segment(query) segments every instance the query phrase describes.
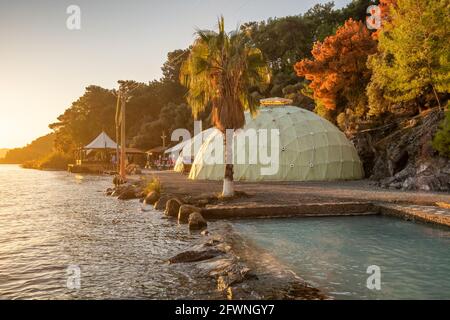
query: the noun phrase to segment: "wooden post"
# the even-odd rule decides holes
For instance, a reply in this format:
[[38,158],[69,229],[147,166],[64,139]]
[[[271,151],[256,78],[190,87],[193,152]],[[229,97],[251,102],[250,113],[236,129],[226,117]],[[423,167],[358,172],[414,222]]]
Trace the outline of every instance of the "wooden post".
[[[130,83],[126,81],[118,81],[119,85],[119,96],[118,101],[120,104],[120,162],[119,173],[122,181],[125,182],[126,180],[126,104],[131,96],[131,93],[138,88],[139,88],[140,84],[134,83]],[[117,127],[117,123],[119,119],[119,116],[116,111],[116,135],[118,135],[119,130]]]
[[120,159],[119,140],[120,135],[119,131],[120,131],[119,125],[119,121],[118,117],[120,108],[121,100],[121,93],[119,89],[117,100],[116,111],[115,123],[116,139],[115,138],[116,146],[116,153],[115,157],[116,161],[115,166],[116,174],[120,172],[120,166],[119,157]]
[[162,134],[161,139],[162,137],[163,144],[163,148],[167,147],[166,146],[166,140],[167,136],[165,135],[165,131],[163,131]]
[[121,94],[121,141],[120,146],[121,144],[120,165],[120,175],[123,181],[127,180],[126,179],[126,136],[125,132],[126,126],[125,120],[126,122],[126,97],[124,93],[122,96]]

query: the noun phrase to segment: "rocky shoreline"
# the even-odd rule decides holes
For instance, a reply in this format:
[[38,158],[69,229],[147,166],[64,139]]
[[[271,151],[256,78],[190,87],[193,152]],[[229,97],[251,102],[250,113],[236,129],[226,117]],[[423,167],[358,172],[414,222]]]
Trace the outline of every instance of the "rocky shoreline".
[[202,278],[212,280],[217,293],[225,299],[301,299],[314,300],[331,298],[311,286],[275,259],[270,253],[246,240],[233,230],[229,219],[242,218],[293,216],[330,216],[381,214],[397,216],[409,220],[450,226],[450,212],[445,209],[450,201],[450,196],[444,193],[431,193],[405,192],[398,194],[386,193],[362,182],[318,184],[237,184],[250,193],[240,191],[232,198],[222,198],[217,190],[221,183],[205,181],[190,181],[177,173],[159,172],[151,176],[130,179],[126,184],[119,184],[115,181],[116,187],[107,190],[107,194],[122,200],[140,199],[143,211],[152,212],[177,221],[179,225],[185,225],[189,232],[201,233],[200,239],[195,241],[189,249],[167,258],[168,265],[189,265],[189,269]]
[[397,190],[413,190],[450,192],[450,159],[439,156],[438,152],[432,147],[432,141],[444,117],[444,113],[441,109],[435,108],[423,112],[417,116],[394,121],[375,129],[363,130],[350,137],[353,141],[363,162],[366,174],[376,185],[386,189]]
[[305,300],[321,300],[329,298],[317,289],[312,287],[306,282],[279,262],[268,253],[245,240],[233,230],[232,226],[226,222],[214,222],[213,231],[209,232],[203,232],[204,237],[190,248],[168,259],[168,264],[189,264],[189,268],[194,268],[198,275],[211,278],[215,281],[217,290],[228,300],[290,300],[294,299]]
[[[195,269],[195,275],[213,280],[217,291],[224,299],[237,300],[288,300],[292,299],[307,300],[317,300],[330,299],[325,294],[314,288],[283,265],[267,252],[247,241],[234,231],[231,225],[225,221],[218,221],[208,224],[201,214],[201,208],[211,203],[216,204],[227,200],[214,195],[193,197],[189,196],[180,198],[173,195],[161,193],[157,191],[145,192],[145,182],[141,180],[134,180],[107,190],[106,194],[122,200],[140,199],[143,211],[149,211],[163,215],[169,219],[177,219],[179,224],[186,224],[191,232],[201,233],[202,237],[193,243],[191,248],[167,259],[167,265],[182,264],[189,265],[189,269]],[[246,197],[245,192],[237,193],[237,197]]]

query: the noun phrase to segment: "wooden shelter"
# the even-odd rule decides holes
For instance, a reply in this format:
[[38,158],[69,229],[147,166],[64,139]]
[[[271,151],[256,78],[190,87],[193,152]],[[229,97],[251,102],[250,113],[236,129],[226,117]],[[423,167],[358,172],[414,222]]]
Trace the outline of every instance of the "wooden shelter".
[[[111,173],[116,172],[118,159],[117,158],[116,151],[121,148],[104,132],[102,132],[89,144],[79,149],[78,155],[75,164],[69,164],[68,171],[76,173],[100,173],[109,172]],[[126,162],[142,165],[145,165],[145,152],[135,148],[126,148],[126,153],[127,157]]]

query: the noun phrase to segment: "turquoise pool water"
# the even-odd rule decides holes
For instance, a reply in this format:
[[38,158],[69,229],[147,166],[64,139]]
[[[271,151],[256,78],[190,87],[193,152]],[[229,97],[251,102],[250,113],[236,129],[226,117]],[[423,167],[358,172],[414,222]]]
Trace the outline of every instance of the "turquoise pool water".
[[[335,217],[313,218],[273,219],[233,222],[235,229],[245,238],[253,242],[271,253],[312,285],[321,289],[329,295],[337,299],[450,299],[450,230],[422,224],[407,222],[396,218],[380,216],[366,216],[364,217]],[[368,267],[374,265],[380,268],[381,290],[367,289]]]

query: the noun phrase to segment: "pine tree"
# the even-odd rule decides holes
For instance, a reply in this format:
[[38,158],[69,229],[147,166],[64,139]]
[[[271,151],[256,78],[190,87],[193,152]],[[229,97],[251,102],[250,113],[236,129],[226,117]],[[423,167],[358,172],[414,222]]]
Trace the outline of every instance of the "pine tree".
[[441,156],[444,156],[450,158],[450,111],[447,104],[447,111],[445,114],[445,118],[439,128],[433,140],[433,147],[438,151]]
[[379,54],[372,56],[367,63],[373,72],[371,87],[381,89],[385,98],[394,102],[403,102],[412,100],[431,93],[437,105],[441,105],[439,93],[450,93],[450,54],[448,25],[450,25],[450,2],[446,0],[398,0],[395,6],[390,6],[390,19],[384,23],[382,31],[379,36]]

